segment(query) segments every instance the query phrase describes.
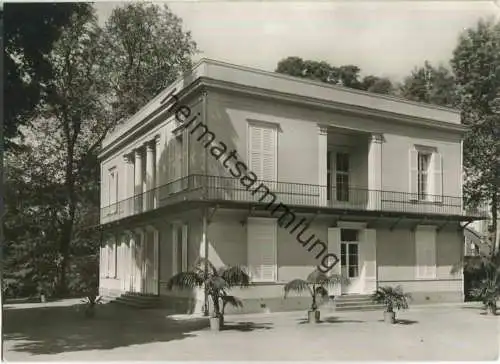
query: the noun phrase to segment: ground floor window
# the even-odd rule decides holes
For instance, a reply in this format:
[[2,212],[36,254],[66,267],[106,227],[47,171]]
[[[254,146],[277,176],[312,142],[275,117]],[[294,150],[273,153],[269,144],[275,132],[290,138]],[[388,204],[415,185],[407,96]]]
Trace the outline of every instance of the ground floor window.
[[341,271],[344,276],[351,278],[355,278],[359,276],[359,247],[358,230],[352,229],[341,229]]
[[436,228],[432,226],[421,226],[416,229],[415,234],[416,262],[416,279],[435,279],[437,274],[436,269]]
[[172,266],[173,267],[172,271],[173,275],[178,273],[187,271],[188,266],[187,255],[187,243],[188,225],[181,223],[174,223],[172,226]]
[[276,219],[262,218],[249,218],[247,228],[247,255],[248,263],[247,263],[252,281],[257,282],[275,282],[277,279],[277,224]]

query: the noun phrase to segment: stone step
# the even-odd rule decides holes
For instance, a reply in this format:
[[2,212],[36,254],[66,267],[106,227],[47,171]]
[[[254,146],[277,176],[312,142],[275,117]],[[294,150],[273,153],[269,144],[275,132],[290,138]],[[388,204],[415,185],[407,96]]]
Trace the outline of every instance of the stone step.
[[339,306],[336,307],[336,311],[363,311],[380,310],[384,310],[385,306],[386,305],[378,304],[360,304],[356,305],[352,304],[352,305],[343,306],[339,307]]
[[111,302],[115,303],[120,304],[132,307],[139,308],[154,308],[158,307],[161,302],[159,296],[147,295],[130,294],[126,293],[118,297]]
[[138,301],[134,301],[128,300],[118,299],[111,302],[112,304],[116,304],[135,308],[142,309],[157,308],[156,304],[147,303]]
[[352,294],[350,295],[343,295],[335,296],[335,300],[338,301],[342,301],[347,300],[351,301],[352,300],[367,300],[371,299],[371,295],[367,294]]

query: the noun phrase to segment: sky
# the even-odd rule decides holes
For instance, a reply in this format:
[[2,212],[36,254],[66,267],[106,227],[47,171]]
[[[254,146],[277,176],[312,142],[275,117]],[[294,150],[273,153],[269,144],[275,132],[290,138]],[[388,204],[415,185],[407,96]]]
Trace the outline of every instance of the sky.
[[[165,2],[175,14],[182,18],[184,29],[190,31],[201,52],[194,60],[204,57],[270,71],[274,71],[279,60],[289,56],[297,56],[301,58],[328,62],[333,65],[356,64],[362,69],[362,74],[372,74],[398,80],[409,74],[413,68],[427,60],[434,64],[447,64],[461,32],[468,27],[473,27],[480,17],[500,16],[500,1],[391,1],[313,1],[303,2],[273,1],[202,1],[187,1]],[[113,8],[124,3],[99,2],[95,5],[100,22],[104,22],[111,13]]]

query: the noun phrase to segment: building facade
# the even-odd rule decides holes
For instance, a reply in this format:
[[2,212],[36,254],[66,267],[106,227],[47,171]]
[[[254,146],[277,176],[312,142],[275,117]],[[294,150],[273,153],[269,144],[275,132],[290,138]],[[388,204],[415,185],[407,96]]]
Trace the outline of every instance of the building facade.
[[199,311],[203,304],[203,292],[167,292],[166,283],[172,275],[188,269],[200,257],[207,257],[215,266],[240,265],[247,268],[252,278],[251,288],[233,290],[243,300],[245,312],[290,310],[308,307],[308,297],[293,296],[283,300],[283,285],[292,279],[305,277],[315,268],[348,276],[350,284],[331,287],[331,295],[372,293],[379,285],[402,285],[418,302],[463,301],[463,275],[451,272],[453,266],[462,260],[464,253],[464,233],[460,224],[483,218],[483,211],[465,211],[462,196],[462,141],[466,128],[462,125],[457,111],[397,99],[204,59],[195,66],[191,73],[169,87],[109,135],[103,142],[101,156],[101,224],[105,232],[101,249],[100,292],[105,295],[133,292],[160,296],[165,305],[182,312]]

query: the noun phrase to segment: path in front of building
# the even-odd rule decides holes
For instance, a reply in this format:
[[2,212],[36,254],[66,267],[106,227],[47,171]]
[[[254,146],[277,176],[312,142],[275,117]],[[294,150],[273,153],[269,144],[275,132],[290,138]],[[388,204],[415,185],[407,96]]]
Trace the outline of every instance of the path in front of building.
[[84,318],[78,307],[63,303],[46,304],[16,305],[5,308],[3,325],[4,345],[4,361],[107,361],[133,360],[142,361],[189,360],[298,360],[302,361],[319,360],[452,360],[456,361],[473,360],[495,360],[499,357],[500,329],[500,316],[481,315],[482,311],[477,305],[462,306],[414,307],[398,314],[401,323],[390,325],[381,322],[383,312],[323,312],[324,323],[313,325],[304,323],[305,312],[297,312],[250,315],[226,316],[227,329],[217,333],[209,332],[206,319],[174,320],[158,311],[135,310],[113,305],[103,305],[99,307],[98,316],[91,320]]

